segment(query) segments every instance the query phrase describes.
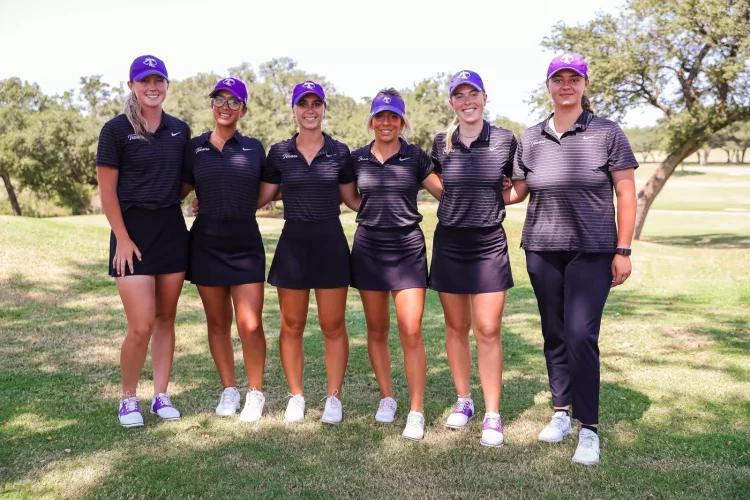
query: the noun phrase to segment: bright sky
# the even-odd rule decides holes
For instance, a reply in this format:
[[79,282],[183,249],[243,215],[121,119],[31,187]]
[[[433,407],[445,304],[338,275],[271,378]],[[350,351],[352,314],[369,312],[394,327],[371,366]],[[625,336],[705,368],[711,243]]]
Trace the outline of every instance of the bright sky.
[[[152,54],[165,60],[171,79],[182,79],[206,71],[224,75],[228,68],[248,61],[255,69],[263,62],[282,56],[294,58],[303,70],[323,75],[341,92],[355,98],[374,94],[382,87],[404,88],[438,72],[454,73],[465,68],[480,73],[485,83],[491,116],[502,115],[531,126],[536,119],[527,101],[533,89],[544,80],[546,69],[554,54],[543,51],[539,44],[558,20],[573,25],[591,20],[597,11],[616,12],[624,0],[539,0],[470,2],[437,0],[403,0],[399,2],[361,2],[356,0],[199,2],[193,0],[125,1],[40,0],[30,3],[0,0],[0,79],[16,76],[39,84],[45,93],[54,94],[79,87],[80,76],[98,74],[114,86],[127,80],[130,63],[139,55]],[[632,112],[625,121],[629,125],[651,125],[658,119],[658,112],[648,110]]]

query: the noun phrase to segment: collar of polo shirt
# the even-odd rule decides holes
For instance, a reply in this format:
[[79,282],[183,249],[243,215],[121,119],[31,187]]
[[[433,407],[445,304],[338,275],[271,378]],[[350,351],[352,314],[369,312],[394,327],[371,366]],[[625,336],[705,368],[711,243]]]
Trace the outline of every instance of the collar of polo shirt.
[[[327,134],[324,131],[322,134],[324,138],[324,151],[326,155],[331,155],[335,154],[335,144],[333,139]],[[287,142],[287,151],[292,152],[297,151],[296,146],[296,139],[299,133],[295,133]]]
[[[589,124],[595,115],[589,111],[584,109],[583,111],[576,121],[566,132],[579,130],[585,132]],[[546,119],[545,119],[541,128],[541,134],[544,135],[545,133],[550,134],[553,132],[550,127],[550,121],[554,114],[555,113],[550,113]]]
[[[482,130],[479,135],[474,141],[488,142],[490,138],[491,124],[487,120],[483,120],[483,126]],[[460,132],[458,127],[454,132],[452,138],[453,144],[457,144],[461,143],[459,139]]]

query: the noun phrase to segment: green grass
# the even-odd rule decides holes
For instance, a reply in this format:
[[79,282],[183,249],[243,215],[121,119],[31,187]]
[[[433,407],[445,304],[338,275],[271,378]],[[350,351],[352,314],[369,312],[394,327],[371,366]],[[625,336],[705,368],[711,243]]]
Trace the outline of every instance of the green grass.
[[[507,225],[516,284],[507,301],[503,331],[505,366],[502,408],[507,443],[501,450],[479,447],[480,421],[473,421],[465,431],[450,431],[442,425],[455,396],[444,350],[442,313],[436,293],[429,291],[424,322],[428,375],[425,411],[428,423],[425,441],[416,444],[400,438],[408,398],[397,334],[392,336],[394,390],[402,406],[395,425],[376,425],[373,416],[379,396],[367,355],[364,316],[356,292],[350,292],[347,319],[352,351],[344,389],[345,420],[339,427],[319,424],[325,392],[322,339],[312,307],[305,339],[305,381],[309,412],[305,424],[288,426],[283,423],[286,387],[278,352],[279,311],[275,291],[267,286],[264,322],[269,344],[266,372],[266,413],[260,425],[241,425],[234,419],[220,419],[212,415],[221,387],[207,347],[203,312],[195,288],[185,284],[177,316],[178,335],[171,391],[185,418],[175,423],[159,422],[147,413],[144,428],[127,430],[118,425],[115,408],[119,390],[119,348],[127,324],[113,281],[106,276],[108,227],[102,215],[38,220],[0,216],[0,498],[197,498],[202,497],[423,498],[746,498],[750,487],[750,279],[750,215],[715,216],[655,211],[648,218],[644,240],[635,244],[632,279],[611,294],[602,327],[601,465],[588,468],[571,463],[575,439],[557,445],[539,444],[535,437],[551,413],[537,309],[518,244],[524,210],[510,209]],[[270,261],[282,223],[280,219],[260,219]],[[423,227],[430,246],[435,223],[434,204],[425,204]],[[147,363],[139,390],[144,400],[151,397],[150,367]],[[240,343],[234,334],[238,381],[244,380]],[[482,413],[482,392],[475,372],[471,387]],[[354,233],[353,213],[341,216],[349,237]]]

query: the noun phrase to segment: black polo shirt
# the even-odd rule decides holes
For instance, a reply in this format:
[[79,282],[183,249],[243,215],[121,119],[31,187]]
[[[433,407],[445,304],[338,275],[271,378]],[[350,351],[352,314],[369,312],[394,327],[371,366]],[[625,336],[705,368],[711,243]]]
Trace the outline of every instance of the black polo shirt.
[[339,184],[353,183],[352,160],[349,149],[346,145],[324,134],[324,144],[309,166],[302,154],[296,149],[296,133],[292,138],[272,145],[269,152],[262,180],[269,183],[281,184],[282,197],[284,206],[284,219],[293,221],[314,222],[337,218],[340,214],[340,203]]
[[352,152],[354,175],[361,198],[361,203],[356,220],[360,224],[368,227],[385,228],[407,227],[421,222],[422,217],[417,208],[417,196],[421,184],[434,168],[431,159],[420,147],[411,144],[400,138],[400,150],[382,164],[371,152],[372,143]]
[[209,142],[212,132],[207,132],[190,140],[186,146],[183,182],[195,187],[197,197],[200,201],[200,214],[216,219],[234,219],[254,216],[257,208],[260,181],[266,160],[265,151],[261,143],[257,139],[244,136],[237,131],[225,144],[221,151]]
[[527,251],[575,251],[595,253],[613,252],[617,243],[617,232],[613,199],[612,171],[639,167],[626,136],[616,123],[584,111],[573,126],[559,139],[549,124],[550,117],[530,128],[523,134],[516,154],[513,179],[526,180],[530,195],[521,244]]
[[448,156],[444,153],[446,133],[442,132],[435,136],[431,154],[435,172],[442,174],[443,192],[437,213],[440,224],[451,227],[490,227],[500,225],[505,217],[505,207],[502,196],[502,181],[505,176],[510,177],[517,141],[510,130],[494,126],[484,120],[484,126],[478,138],[474,140],[468,148],[460,142],[458,129],[453,136],[453,150]]
[[150,143],[139,138],[124,113],[119,115],[103,125],[99,138],[96,161],[97,166],[113,168],[119,170],[117,190],[120,207],[123,212],[132,206],[149,209],[158,209],[180,203],[183,157],[185,146],[190,139],[190,130],[188,124],[163,112],[160,126],[150,138]]

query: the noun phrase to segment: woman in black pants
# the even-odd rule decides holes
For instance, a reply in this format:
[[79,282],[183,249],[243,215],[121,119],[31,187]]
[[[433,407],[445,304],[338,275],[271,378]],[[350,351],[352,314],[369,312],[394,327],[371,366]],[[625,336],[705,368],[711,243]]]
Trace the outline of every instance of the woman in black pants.
[[[553,420],[539,434],[540,441],[559,442],[572,432],[569,411],[572,403],[574,416],[582,423],[578,445],[572,461],[585,464],[597,463],[599,459],[598,417],[600,372],[598,341],[602,314],[610,288],[622,284],[631,273],[630,252],[636,209],[634,170],[638,165],[625,135],[617,124],[594,115],[584,94],[588,84],[587,64],[579,54],[564,54],[553,59],[548,69],[546,84],[554,105],[554,112],[543,121],[527,130],[521,138],[515,158],[512,189],[507,195],[506,203],[516,203],[531,195],[522,237],[530,280],[536,296],[541,318],[545,355],[554,408]],[[617,197],[617,212],[613,205],[613,187]]]

